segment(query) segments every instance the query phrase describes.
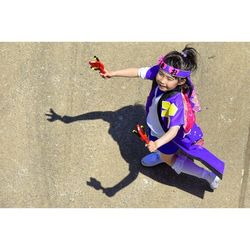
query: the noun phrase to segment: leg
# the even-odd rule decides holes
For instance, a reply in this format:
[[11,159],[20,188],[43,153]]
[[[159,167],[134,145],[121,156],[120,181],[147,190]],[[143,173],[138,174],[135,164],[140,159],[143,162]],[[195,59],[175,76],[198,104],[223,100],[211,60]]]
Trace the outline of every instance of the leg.
[[170,166],[172,166],[175,161],[177,156],[174,154],[165,154],[158,151],[156,152],[151,153],[144,157],[141,161],[142,165],[146,167],[152,167],[157,165],[161,163],[165,163]]
[[167,154],[161,153],[160,156],[161,158],[167,165],[172,166],[176,160],[177,157],[176,154]]
[[211,188],[214,189],[218,187],[219,179],[220,178],[213,173],[205,169],[200,167],[188,158],[182,155],[178,155],[173,161],[172,167],[178,174],[183,173],[184,173],[204,179],[209,183]]

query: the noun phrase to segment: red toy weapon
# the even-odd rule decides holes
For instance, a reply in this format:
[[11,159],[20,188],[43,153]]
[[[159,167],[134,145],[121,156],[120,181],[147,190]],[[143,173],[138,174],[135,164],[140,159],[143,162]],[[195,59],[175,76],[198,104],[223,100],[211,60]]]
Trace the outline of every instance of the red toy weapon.
[[138,137],[139,135],[139,138],[147,144],[149,144],[149,140],[146,134],[143,126],[138,124],[136,126],[136,130],[135,128],[132,132],[136,134]]
[[97,56],[94,56],[95,61],[89,61],[90,67],[91,68],[94,70],[99,70],[100,72],[100,73],[104,74],[106,73],[104,65],[99,59]]

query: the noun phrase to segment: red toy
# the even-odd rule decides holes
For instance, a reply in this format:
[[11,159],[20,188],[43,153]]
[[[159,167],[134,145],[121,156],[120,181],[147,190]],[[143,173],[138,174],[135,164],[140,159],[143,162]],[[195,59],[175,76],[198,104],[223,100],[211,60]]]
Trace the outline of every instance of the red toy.
[[91,68],[94,70],[99,70],[100,72],[100,73],[104,74],[106,73],[104,65],[99,59],[97,56],[94,56],[95,61],[89,61],[90,67]]
[[136,129],[131,132],[135,133],[138,137],[139,135],[139,138],[147,144],[149,144],[149,140],[146,134],[143,126],[138,124],[136,125]]

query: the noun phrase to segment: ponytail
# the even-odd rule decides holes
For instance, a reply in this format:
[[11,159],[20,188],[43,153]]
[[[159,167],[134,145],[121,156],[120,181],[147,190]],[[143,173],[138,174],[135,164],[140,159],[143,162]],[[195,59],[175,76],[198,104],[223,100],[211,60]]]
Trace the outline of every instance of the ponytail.
[[170,66],[174,67],[175,68],[187,71],[195,71],[197,68],[197,56],[198,52],[193,48],[186,45],[182,52],[174,51],[168,53],[163,59],[164,62]]
[[186,45],[185,47],[180,54],[181,54],[183,61],[183,65],[184,63],[185,70],[195,71],[197,68],[197,56],[198,52],[193,48]]

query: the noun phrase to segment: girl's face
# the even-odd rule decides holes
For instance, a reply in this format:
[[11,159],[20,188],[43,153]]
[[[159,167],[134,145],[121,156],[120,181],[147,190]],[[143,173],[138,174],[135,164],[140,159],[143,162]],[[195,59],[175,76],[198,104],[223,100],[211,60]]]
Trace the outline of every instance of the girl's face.
[[164,92],[166,92],[176,88],[179,84],[180,85],[184,84],[186,80],[184,79],[178,80],[178,79],[174,77],[169,74],[168,74],[161,69],[160,69],[156,77],[156,81],[160,90]]

